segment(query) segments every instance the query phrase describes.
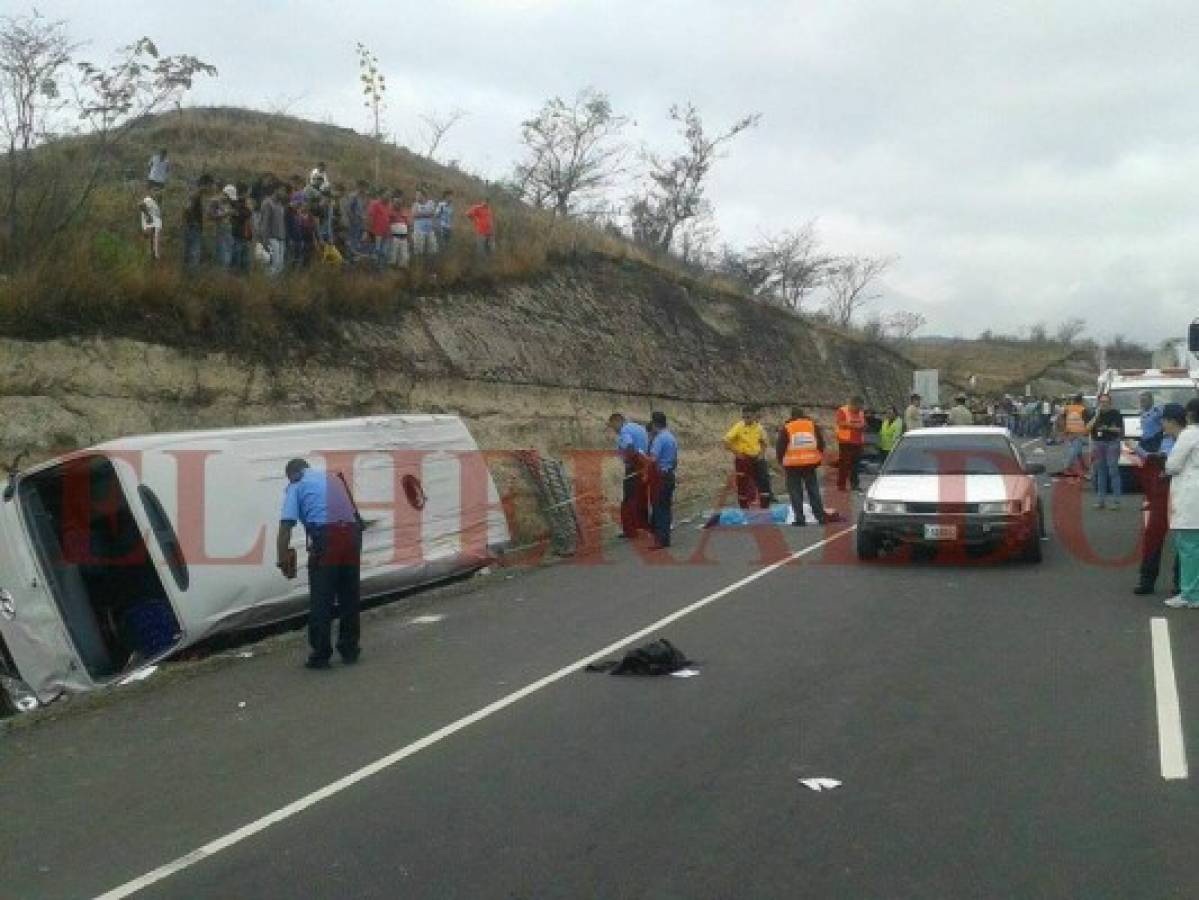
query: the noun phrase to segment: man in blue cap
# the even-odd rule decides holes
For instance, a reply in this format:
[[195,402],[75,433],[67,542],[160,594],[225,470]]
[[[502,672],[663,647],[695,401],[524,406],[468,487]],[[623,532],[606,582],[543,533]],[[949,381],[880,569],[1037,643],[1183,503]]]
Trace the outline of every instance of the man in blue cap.
[[304,666],[311,669],[328,669],[332,655],[331,620],[335,602],[339,609],[338,651],[345,664],[356,663],[360,656],[360,627],[359,614],[362,523],[344,480],[337,475],[313,470],[304,459],[292,459],[286,464],[285,472],[288,482],[283,503],[277,539],[277,566],[289,580],[297,576],[295,553],[290,548],[292,531],[297,521],[304,526],[308,547],[308,561],[311,605],[308,626],[310,654]]

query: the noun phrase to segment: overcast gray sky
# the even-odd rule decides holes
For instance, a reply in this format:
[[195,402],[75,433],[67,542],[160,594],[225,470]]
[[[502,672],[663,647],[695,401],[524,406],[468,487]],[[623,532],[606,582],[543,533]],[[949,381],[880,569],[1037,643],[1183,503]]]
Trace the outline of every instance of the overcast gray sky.
[[900,256],[883,287],[882,309],[915,308],[930,318],[926,332],[972,335],[989,326],[1004,331],[1076,315],[1087,318],[1092,336],[1153,340],[1180,335],[1197,310],[1199,221],[1193,198],[1199,179],[1199,6],[1193,2],[1078,0],[989,3],[864,0],[454,0],[329,3],[312,0],[107,0],[103,3],[39,0],[40,12],[65,19],[94,58],[146,33],[166,52],[190,52],[219,66],[220,78],[195,90],[192,103],[279,107],[308,118],[367,128],[357,91],[354,43],[362,39],[375,50],[390,81],[388,124],[403,140],[416,134],[420,111],[461,107],[471,116],[450,135],[445,151],[469,169],[495,178],[506,173],[519,152],[519,122],[548,97],[595,85],[638,122],[629,137],[665,149],[671,142],[664,115],[671,102],[693,100],[714,128],[753,110],[763,113],[762,127],[739,138],[710,188],[722,238],[737,246],[814,217],[829,251]]

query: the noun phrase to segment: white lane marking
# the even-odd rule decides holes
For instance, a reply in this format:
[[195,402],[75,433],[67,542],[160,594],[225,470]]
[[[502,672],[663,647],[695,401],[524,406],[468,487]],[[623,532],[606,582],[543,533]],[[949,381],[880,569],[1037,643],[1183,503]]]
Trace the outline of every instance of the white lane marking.
[[1167,619],[1155,616],[1151,621],[1151,632],[1158,725],[1158,734],[1161,774],[1164,779],[1188,779],[1188,770],[1179,703]]
[[418,616],[410,620],[410,624],[434,624],[443,620],[445,616],[441,614],[430,614]]
[[121,900],[223,851],[325,800],[547,687],[630,644],[723,598],[790,563],[856,530],[854,525],[765,567],[611,644],[507,695],[339,779],[145,874],[100,895],[96,900]]

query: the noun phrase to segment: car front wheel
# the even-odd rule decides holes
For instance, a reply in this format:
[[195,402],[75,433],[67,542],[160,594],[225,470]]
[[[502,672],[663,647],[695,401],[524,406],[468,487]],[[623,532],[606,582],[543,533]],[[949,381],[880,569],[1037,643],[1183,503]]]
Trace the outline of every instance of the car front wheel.
[[877,535],[872,531],[866,528],[859,519],[856,541],[857,556],[861,560],[872,560],[877,559],[879,552],[879,543]]

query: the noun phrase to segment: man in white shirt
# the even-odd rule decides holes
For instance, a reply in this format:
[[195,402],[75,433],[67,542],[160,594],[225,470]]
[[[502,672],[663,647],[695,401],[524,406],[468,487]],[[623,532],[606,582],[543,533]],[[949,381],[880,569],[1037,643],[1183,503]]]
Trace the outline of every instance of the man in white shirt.
[[140,223],[143,236],[146,238],[149,250],[149,258],[153,261],[157,261],[160,257],[160,241],[162,226],[162,218],[160,206],[155,195],[156,191],[145,197],[139,205]]

